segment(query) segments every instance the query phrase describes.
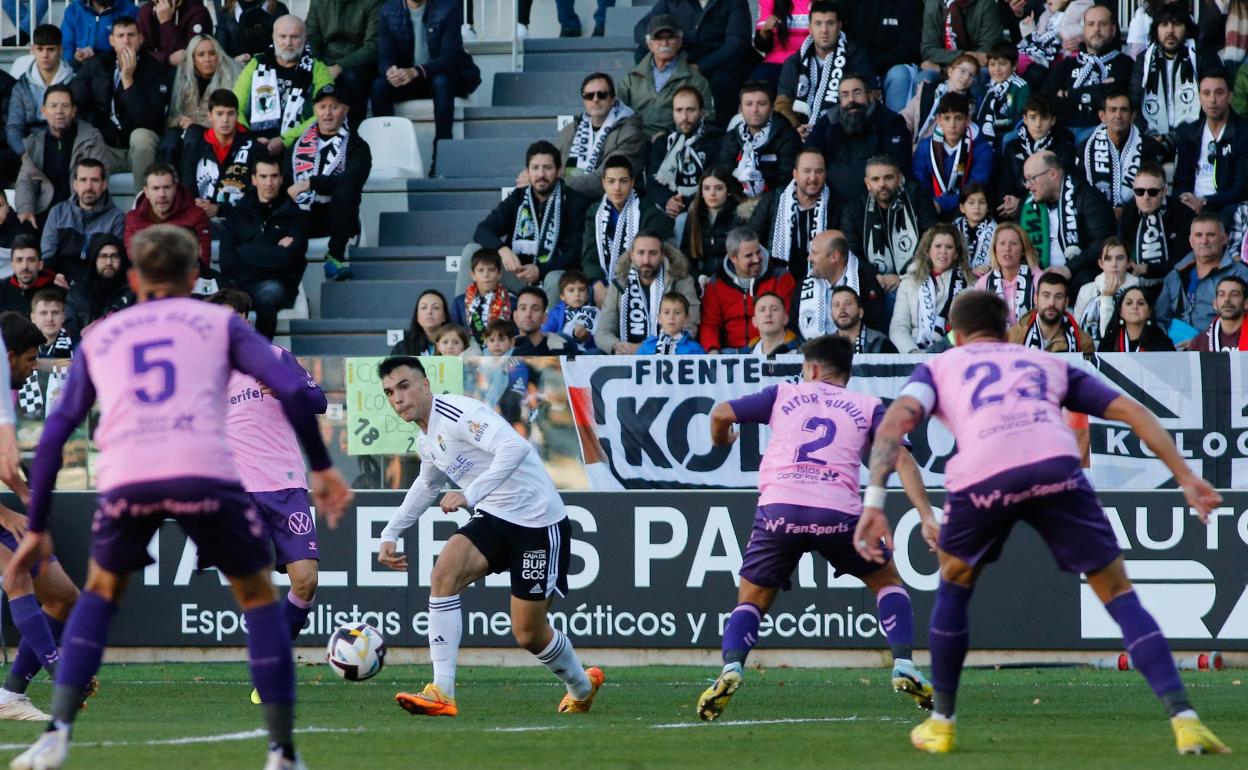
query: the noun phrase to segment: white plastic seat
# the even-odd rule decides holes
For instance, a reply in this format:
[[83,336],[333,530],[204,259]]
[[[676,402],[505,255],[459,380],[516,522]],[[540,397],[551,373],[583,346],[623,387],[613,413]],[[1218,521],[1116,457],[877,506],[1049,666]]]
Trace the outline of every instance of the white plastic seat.
[[15,78],[20,78],[29,68],[34,59],[32,54],[27,53],[19,56],[10,64],[9,73]]
[[[362,122],[359,127],[359,136],[369,144],[375,162],[370,174],[370,179],[423,178],[427,175],[417,144],[416,131],[410,119],[397,117],[373,117]],[[383,158],[385,166],[379,165],[376,161]]]

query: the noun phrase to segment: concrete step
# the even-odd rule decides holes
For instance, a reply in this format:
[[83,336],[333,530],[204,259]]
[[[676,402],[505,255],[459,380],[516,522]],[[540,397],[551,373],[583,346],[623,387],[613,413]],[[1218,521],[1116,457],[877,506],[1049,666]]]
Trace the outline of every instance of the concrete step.
[[[377,333],[342,335],[309,335],[290,334],[290,350],[297,356],[384,356],[388,354],[392,346],[387,344],[387,337],[385,331]],[[394,328],[406,328],[406,323]]]
[[431,210],[469,210],[481,212],[482,217],[502,199],[501,190],[494,190],[408,193],[409,208],[414,211]]
[[[466,139],[439,142],[438,176],[450,178],[499,176],[504,170],[516,173],[522,168],[524,155],[532,140],[526,138]],[[510,184],[515,184],[513,175]]]
[[356,247],[349,250],[350,259],[353,264],[377,261],[386,262],[428,261],[441,263],[448,254],[458,254],[463,245],[456,247],[440,245],[419,246],[403,245],[388,246]]
[[321,290],[321,319],[356,319],[410,317],[413,307],[421,292],[431,288],[440,290],[449,297],[454,289],[454,275],[447,274],[446,279],[441,281],[430,280],[420,281],[394,280],[364,280],[323,284]]
[[454,211],[430,211],[384,212],[380,215],[380,246],[429,245],[441,245],[449,243],[468,244],[484,212],[458,210]]
[[359,262],[352,265],[354,280],[361,281],[386,280],[397,280],[416,281],[424,283],[439,283],[447,279],[454,280],[457,274],[446,271],[445,262],[437,261],[390,261],[386,262]]
[[410,315],[404,318],[323,319],[306,319],[291,322],[291,334],[305,336],[345,336],[355,334],[370,334],[383,333],[389,329],[406,328],[410,322]]
[[554,72],[559,71],[580,72],[583,76],[591,71],[588,66],[600,71],[614,72],[631,70],[635,65],[633,47],[629,40],[629,46],[595,51],[555,51],[543,53],[526,51],[523,62],[523,70],[527,72]]
[[[494,77],[493,104],[499,106],[554,105],[576,113],[583,107],[580,92],[582,80],[592,69],[577,71],[496,73]],[[614,77],[627,71],[631,66],[612,70],[605,70]],[[442,163],[439,158],[439,170]]]

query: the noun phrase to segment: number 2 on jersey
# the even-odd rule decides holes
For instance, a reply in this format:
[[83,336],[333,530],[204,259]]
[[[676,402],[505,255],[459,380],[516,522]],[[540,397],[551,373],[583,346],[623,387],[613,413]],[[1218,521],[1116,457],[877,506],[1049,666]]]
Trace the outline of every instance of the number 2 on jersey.
[[813,453],[826,447],[832,443],[838,430],[835,421],[829,418],[819,417],[810,417],[802,426],[803,432],[815,432],[817,437],[798,446],[793,463],[808,463],[823,466],[827,465],[826,461],[813,456]]
[[159,372],[159,388],[137,387],[132,391],[140,402],[153,405],[162,403],[172,397],[176,383],[176,372],[172,362],[161,357],[157,350],[161,348],[172,347],[173,339],[164,339],[135,345],[132,349],[133,372],[135,377],[140,377],[149,372]]
[[[971,407],[974,412],[986,406],[1002,403],[1005,399],[1005,392],[989,393],[990,387],[1000,381],[1002,376],[1000,367],[994,362],[981,361],[969,366],[964,373],[963,381],[968,383],[979,378],[971,394]],[[1011,367],[1016,370],[1028,370],[1026,374],[1027,384],[1014,388],[1015,395],[1020,399],[1045,400],[1047,393],[1047,376],[1042,367],[1033,362],[1024,360],[1015,360]]]

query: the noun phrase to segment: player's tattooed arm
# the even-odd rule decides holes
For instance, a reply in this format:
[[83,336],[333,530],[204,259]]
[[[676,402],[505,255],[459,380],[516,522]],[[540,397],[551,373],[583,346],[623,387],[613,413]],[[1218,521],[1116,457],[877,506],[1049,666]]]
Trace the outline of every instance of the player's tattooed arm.
[[903,395],[893,402],[876,432],[869,463],[870,475],[870,484],[874,486],[885,486],[888,477],[896,467],[901,448],[901,440],[910,431],[917,427],[923,416],[924,412],[922,405],[913,397]]
[[737,423],[737,417],[731,404],[727,402],[720,402],[714,407],[711,413],[711,438],[714,446],[729,446],[737,439],[737,433],[731,429]]

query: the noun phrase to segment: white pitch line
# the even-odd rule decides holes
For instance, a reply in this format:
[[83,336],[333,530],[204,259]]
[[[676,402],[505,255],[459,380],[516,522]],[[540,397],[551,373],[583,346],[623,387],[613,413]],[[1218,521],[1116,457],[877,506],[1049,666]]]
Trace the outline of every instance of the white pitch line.
[[[261,729],[213,735],[137,741],[109,741],[74,743],[75,748],[100,748],[146,746],[173,746],[233,742],[265,737],[267,732]],[[363,732],[362,728],[345,729],[309,727],[296,729],[296,734],[330,733],[348,733]],[[8,751],[29,748],[29,743],[0,744],[0,750]]]
[[827,723],[869,721],[899,721],[890,717],[881,717],[868,719],[855,716],[847,717],[790,718],[763,720],[733,720],[706,722],[682,722],[650,725],[651,729],[676,729],[709,727],[713,725],[726,726],[757,726],[812,723]]
[[569,726],[557,726],[549,725],[547,726],[532,726],[510,727],[501,727],[489,729],[489,732],[511,733],[550,731],[567,729]]

